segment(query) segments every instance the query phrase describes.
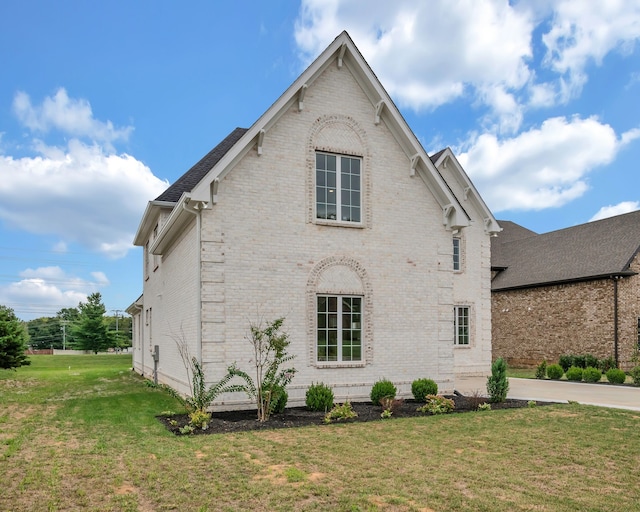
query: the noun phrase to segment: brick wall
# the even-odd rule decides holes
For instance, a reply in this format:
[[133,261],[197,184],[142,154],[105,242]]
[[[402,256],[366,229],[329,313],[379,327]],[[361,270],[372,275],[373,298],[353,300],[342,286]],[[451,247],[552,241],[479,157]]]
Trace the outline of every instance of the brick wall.
[[[561,354],[592,354],[599,358],[614,357],[614,284],[611,279],[519,290],[492,292],[492,334],[493,358],[504,357],[510,365],[535,365],[544,360],[555,363]],[[620,284],[619,303],[620,362],[627,368],[630,350],[630,339],[634,333],[637,320],[638,288],[638,277],[624,279]],[[633,299],[633,289],[637,295]]]

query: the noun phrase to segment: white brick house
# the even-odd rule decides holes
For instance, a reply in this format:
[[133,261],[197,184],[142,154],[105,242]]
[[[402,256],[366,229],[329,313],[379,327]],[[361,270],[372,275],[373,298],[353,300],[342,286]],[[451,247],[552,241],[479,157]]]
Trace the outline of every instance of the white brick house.
[[[190,352],[202,361],[208,381],[219,380],[234,361],[242,369],[252,371],[252,348],[245,339],[250,323],[284,316],[297,374],[288,389],[290,405],[302,403],[308,385],[320,381],[333,386],[336,399],[366,399],[374,382],[384,377],[394,382],[403,396],[410,396],[411,381],[425,377],[435,379],[442,391],[453,391],[456,377],[467,374],[488,374],[491,361],[490,236],[501,229],[449,148],[429,157],[346,32],[342,32],[250,129],[237,129],[147,207],[134,242],[144,248],[144,293],[128,310],[134,319],[134,370],[148,377],[154,376],[153,347],[158,344],[157,379],[183,392],[189,391],[185,370],[174,339],[181,336],[189,345]],[[246,404],[246,396],[232,394],[221,397],[218,407],[237,407]]]

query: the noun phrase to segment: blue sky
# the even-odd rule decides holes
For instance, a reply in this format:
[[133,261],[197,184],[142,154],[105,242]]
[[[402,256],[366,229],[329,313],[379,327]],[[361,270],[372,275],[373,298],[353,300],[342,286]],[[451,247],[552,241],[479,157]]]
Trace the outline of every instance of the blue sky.
[[509,219],[541,233],[640,208],[640,1],[494,1],[408,0],[395,2],[360,0],[224,2],[113,1],[109,2],[4,0],[0,7],[0,304],[9,305],[21,319],[55,315],[60,308],[75,306],[89,294],[99,290],[110,313],[125,309],[142,291],[142,253],[130,244],[148,200],[152,200],[236,127],[249,127],[342,30],[347,30],[429,153],[451,146],[497,219]]

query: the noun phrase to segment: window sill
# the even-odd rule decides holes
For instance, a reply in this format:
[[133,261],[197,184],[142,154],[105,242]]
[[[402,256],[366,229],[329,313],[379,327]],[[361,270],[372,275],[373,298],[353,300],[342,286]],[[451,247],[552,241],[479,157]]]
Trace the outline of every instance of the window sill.
[[343,221],[319,219],[314,219],[314,223],[318,225],[329,226],[343,227],[350,228],[362,229],[366,226],[362,223],[359,223]]
[[455,346],[454,344],[454,349],[470,349],[472,348],[470,344],[461,345],[457,344]]
[[366,363],[362,361],[357,362],[332,362],[328,363],[322,362],[315,362],[315,366],[320,369],[331,368],[329,369],[344,368],[356,368],[365,367]]

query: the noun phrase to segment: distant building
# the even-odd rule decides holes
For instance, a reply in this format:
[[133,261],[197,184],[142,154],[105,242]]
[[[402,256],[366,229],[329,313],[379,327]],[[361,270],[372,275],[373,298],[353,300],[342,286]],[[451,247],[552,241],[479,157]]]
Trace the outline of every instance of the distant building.
[[533,365],[543,361],[556,362],[561,354],[593,354],[599,358],[614,357],[624,369],[637,364],[631,361],[640,341],[640,265],[638,253],[640,248],[640,210],[621,215],[543,234],[537,234],[512,222],[498,221],[504,230],[492,239],[492,332],[493,358],[503,357],[513,365]]

